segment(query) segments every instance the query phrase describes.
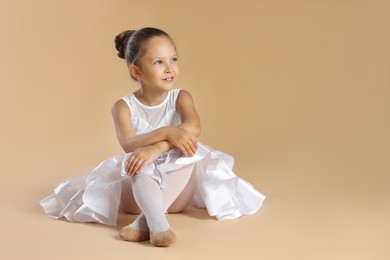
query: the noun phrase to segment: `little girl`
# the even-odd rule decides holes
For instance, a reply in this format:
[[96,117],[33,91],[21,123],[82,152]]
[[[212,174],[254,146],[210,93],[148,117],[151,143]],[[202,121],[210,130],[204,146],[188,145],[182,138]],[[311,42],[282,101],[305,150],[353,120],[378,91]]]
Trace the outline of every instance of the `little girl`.
[[163,31],[155,28],[143,28],[135,31],[125,31],[114,38],[119,57],[125,59],[131,76],[141,86],[138,90],[125,96],[113,105],[112,112],[118,141],[126,154],[112,157],[105,160],[87,175],[71,178],[61,183],[55,190],[54,194],[44,199],[40,203],[48,215],[57,218],[64,217],[71,221],[80,222],[95,222],[115,226],[119,208],[129,213],[140,215],[134,222],[120,230],[120,237],[127,241],[149,241],[153,246],[170,246],[177,238],[164,214],[181,212],[193,201],[197,207],[205,207],[210,215],[220,220],[236,218],[243,215],[253,214],[259,209],[265,197],[248,183],[238,177],[232,172],[233,157],[199,143],[197,139],[201,131],[200,120],[190,92],[174,88],[179,73],[178,58],[175,44],[169,35]]

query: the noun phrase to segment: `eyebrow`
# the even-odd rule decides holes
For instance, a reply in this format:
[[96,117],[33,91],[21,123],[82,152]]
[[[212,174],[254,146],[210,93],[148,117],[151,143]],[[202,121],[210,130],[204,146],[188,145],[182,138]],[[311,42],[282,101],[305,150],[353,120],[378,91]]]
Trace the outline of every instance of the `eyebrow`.
[[[152,57],[147,60],[162,59],[163,59],[163,57]],[[173,57],[178,56],[176,53],[175,54],[170,57]]]

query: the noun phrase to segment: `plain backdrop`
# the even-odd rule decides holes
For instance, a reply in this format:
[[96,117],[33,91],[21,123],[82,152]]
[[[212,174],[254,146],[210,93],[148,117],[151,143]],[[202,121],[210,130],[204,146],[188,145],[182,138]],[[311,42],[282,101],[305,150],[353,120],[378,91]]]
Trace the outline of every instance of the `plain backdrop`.
[[[1,218],[0,259],[129,259],[134,256],[149,259],[390,259],[390,188],[390,2],[383,0],[313,0],[252,0],[167,0],[163,1],[103,0],[35,0],[0,0],[0,102],[1,124],[0,130],[1,164],[0,186]],[[50,194],[59,182],[71,175],[95,166],[106,157],[122,153],[116,138],[110,111],[113,103],[124,95],[137,89],[137,84],[129,78],[125,62],[117,57],[113,41],[116,35],[125,29],[136,29],[148,26],[157,27],[167,31],[175,40],[179,52],[181,74],[177,86],[192,92],[202,123],[201,142],[235,156],[235,172],[268,196],[263,206],[256,215],[220,222],[207,216],[206,211],[192,208],[182,214],[168,216],[181,238],[173,247],[163,249],[150,247],[148,243],[127,243],[119,240],[118,229],[136,217],[121,213],[117,228],[93,224],[78,224],[54,220],[45,215],[37,202]]]

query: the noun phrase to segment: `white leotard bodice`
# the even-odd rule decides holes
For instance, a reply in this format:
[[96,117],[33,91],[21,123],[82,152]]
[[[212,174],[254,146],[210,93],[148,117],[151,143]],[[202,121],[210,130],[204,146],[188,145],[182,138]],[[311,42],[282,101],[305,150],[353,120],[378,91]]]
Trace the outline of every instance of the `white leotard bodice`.
[[168,126],[178,126],[181,122],[180,116],[176,110],[176,101],[180,91],[180,89],[171,89],[168,93],[166,97],[163,102],[157,105],[153,106],[148,106],[140,102],[133,93],[128,94],[122,98],[126,103],[131,111],[132,121],[132,125],[137,135],[147,133],[161,127]]

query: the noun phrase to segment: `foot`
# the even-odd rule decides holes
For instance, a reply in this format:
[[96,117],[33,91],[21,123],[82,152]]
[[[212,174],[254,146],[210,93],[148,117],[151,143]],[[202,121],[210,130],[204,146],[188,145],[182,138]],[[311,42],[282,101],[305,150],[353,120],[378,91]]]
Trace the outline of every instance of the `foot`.
[[142,231],[132,228],[131,225],[127,225],[129,226],[126,226],[120,230],[120,237],[124,240],[126,241],[137,242],[145,241],[150,239],[150,233],[147,231]]
[[174,231],[170,229],[168,230],[163,232],[155,233],[150,232],[150,243],[155,246],[158,247],[166,247],[176,242],[177,238],[177,235],[173,232]]

